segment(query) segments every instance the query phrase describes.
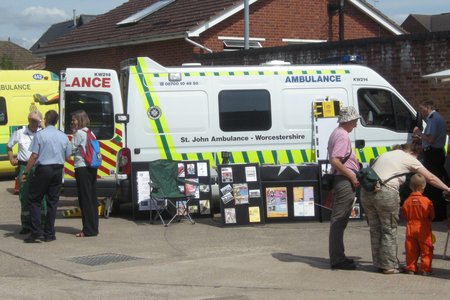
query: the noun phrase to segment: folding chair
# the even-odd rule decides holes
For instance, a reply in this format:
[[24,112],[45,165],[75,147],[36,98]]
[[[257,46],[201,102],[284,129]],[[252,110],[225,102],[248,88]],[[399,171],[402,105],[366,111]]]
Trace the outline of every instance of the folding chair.
[[[157,160],[149,163],[150,187],[150,223],[153,224],[155,220],[159,217],[165,227],[171,224],[176,218],[179,221],[184,218],[195,224],[190,215],[188,209],[190,198],[184,194],[181,193],[178,188],[178,179],[177,174],[178,164],[176,161],[168,160]],[[172,218],[167,223],[164,221],[163,214],[166,213]],[[153,216],[153,212],[155,212],[156,216]]]

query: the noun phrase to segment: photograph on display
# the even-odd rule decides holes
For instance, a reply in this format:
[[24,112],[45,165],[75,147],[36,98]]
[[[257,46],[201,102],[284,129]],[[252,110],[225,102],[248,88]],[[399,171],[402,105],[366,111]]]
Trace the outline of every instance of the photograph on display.
[[200,212],[200,214],[209,214],[211,213],[210,202],[209,200],[199,200]]
[[177,215],[187,215],[187,205],[186,207],[187,201],[176,201],[177,213]]
[[234,198],[232,194],[230,193],[226,193],[228,194],[223,194],[225,195],[221,196],[221,198],[224,204],[226,204],[233,200]]
[[296,217],[315,216],[314,195],[314,186],[307,186],[305,187],[293,187],[293,196],[294,216]]
[[252,189],[254,190],[249,190],[249,197],[252,198],[258,198],[262,195],[261,194],[259,189]]
[[233,182],[233,172],[231,167],[225,167],[221,169],[222,184],[223,183]]
[[236,222],[236,213],[235,208],[225,208],[224,211],[225,219],[225,223],[228,224],[235,224]]
[[197,178],[189,178],[185,180],[185,195],[188,196],[193,196],[194,198],[198,198],[200,197],[199,184],[199,179]]
[[185,189],[184,185],[179,185],[178,188],[180,192],[180,193],[184,194],[185,193]]
[[257,181],[257,177],[256,166],[247,166],[249,167],[245,167],[246,181],[249,182],[255,182]]
[[261,222],[260,215],[260,208],[257,206],[250,206],[249,208],[248,206],[249,216],[249,221],[250,223]]
[[229,184],[226,185],[220,189],[221,193],[223,194],[227,194],[232,192],[232,186]]
[[199,212],[199,210],[198,205],[189,205],[188,207],[189,213],[194,214],[200,213]]
[[196,175],[196,170],[195,163],[187,163],[186,166],[186,174],[189,175]]
[[360,218],[361,216],[361,211],[359,203],[355,203],[352,208],[352,209],[351,213],[350,218],[354,219],[356,218]]
[[201,193],[209,193],[210,191],[210,185],[204,184],[200,184],[199,189]]
[[178,165],[177,176],[181,178],[185,177],[185,172],[184,163],[178,163]]
[[266,192],[267,217],[269,218],[288,217],[287,198],[287,187],[268,187],[265,192]]
[[248,188],[248,184],[246,183],[241,183],[237,184],[233,184],[233,193],[236,205],[241,204],[247,204],[249,203]]
[[207,163],[205,162],[198,162],[197,165],[197,176],[202,177],[204,177],[208,176],[208,170]]

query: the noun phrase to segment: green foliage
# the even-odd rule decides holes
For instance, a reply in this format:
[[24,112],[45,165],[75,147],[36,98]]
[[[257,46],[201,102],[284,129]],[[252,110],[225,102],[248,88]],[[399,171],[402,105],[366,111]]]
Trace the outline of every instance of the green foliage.
[[16,69],[14,64],[13,61],[12,57],[9,56],[5,54],[3,54],[0,59],[0,69],[7,70],[11,70]]

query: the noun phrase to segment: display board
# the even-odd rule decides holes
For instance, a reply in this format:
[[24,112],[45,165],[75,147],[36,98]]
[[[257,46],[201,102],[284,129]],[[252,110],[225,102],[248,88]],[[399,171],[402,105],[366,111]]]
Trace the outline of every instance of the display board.
[[261,184],[258,164],[232,164],[228,165],[218,165],[220,204],[222,222],[224,226],[264,224],[263,209],[263,202],[261,192]]
[[264,208],[265,222],[290,221],[299,221],[318,220],[320,217],[320,210],[316,202],[319,198],[317,165],[292,165],[288,166],[265,166],[261,167],[261,178],[262,194],[264,202]]
[[[178,185],[179,191],[186,195],[191,197],[187,207],[191,216],[195,218],[202,217],[213,217],[213,211],[211,206],[212,202],[212,198],[210,176],[210,166],[208,160],[200,161],[178,161],[178,176],[180,184]],[[147,211],[151,209],[150,193],[148,163],[141,163],[133,165],[132,180],[136,182],[135,189],[132,190],[133,197],[136,201],[133,211],[134,218],[142,211]],[[175,206],[180,209],[176,211],[183,214],[186,204],[185,200],[176,201]]]
[[[208,159],[203,161],[179,161],[178,164],[179,191],[191,198],[187,206],[189,213],[193,218],[206,217],[212,218],[213,212],[211,197],[212,193],[211,192],[210,168]],[[185,213],[186,201],[176,201],[176,205],[179,214]]]

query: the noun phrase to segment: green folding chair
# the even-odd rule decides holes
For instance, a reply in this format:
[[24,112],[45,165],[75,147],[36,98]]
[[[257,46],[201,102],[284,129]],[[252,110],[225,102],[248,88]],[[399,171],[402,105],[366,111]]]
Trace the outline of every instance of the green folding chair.
[[[178,187],[179,181],[177,176],[178,162],[171,160],[159,160],[149,162],[150,188],[150,223],[153,224],[158,217],[166,228],[169,225],[176,219],[179,221],[184,218],[195,224],[189,213],[188,208],[190,197],[180,192]],[[165,222],[163,216],[166,212],[170,218],[169,222]],[[181,210],[179,204],[177,208],[177,203],[183,203],[183,207]]]

